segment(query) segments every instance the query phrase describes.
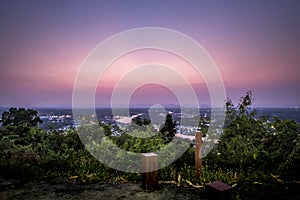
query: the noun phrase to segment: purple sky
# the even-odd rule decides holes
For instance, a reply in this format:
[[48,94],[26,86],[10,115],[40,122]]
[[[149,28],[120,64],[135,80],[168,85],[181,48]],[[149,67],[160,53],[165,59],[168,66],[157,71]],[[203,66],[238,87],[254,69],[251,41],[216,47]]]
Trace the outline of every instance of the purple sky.
[[[193,38],[206,49],[218,67],[223,78],[227,96],[236,101],[249,89],[253,91],[256,106],[300,106],[300,35],[300,1],[221,1],[119,1],[73,1],[53,0],[49,1],[29,0],[25,1],[1,0],[0,8],[0,106],[70,106],[72,102],[72,94],[73,84],[77,73],[82,63],[90,51],[101,42],[112,35],[129,29],[141,27],[162,27],[177,30]],[[132,97],[132,102],[137,104],[150,103],[174,103],[174,96],[163,87],[146,86],[139,89]],[[103,87],[109,89],[98,91],[96,95],[97,104],[108,104],[111,92],[110,78],[108,74],[106,82]],[[202,87],[197,94],[200,104],[209,104],[209,100],[207,90],[201,78],[193,84],[193,88]]]

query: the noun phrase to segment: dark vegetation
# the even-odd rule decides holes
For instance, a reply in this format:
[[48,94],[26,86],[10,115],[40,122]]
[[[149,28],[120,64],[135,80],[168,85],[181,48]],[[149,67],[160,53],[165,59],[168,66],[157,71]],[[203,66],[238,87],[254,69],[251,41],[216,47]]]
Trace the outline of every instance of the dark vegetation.
[[[226,118],[224,132],[220,138],[218,143],[214,148],[203,160],[203,173],[200,179],[195,178],[194,161],[194,148],[190,147],[179,159],[167,167],[159,169],[159,181],[172,181],[182,185],[203,186],[218,179],[233,186],[232,199],[296,199],[297,192],[300,188],[300,124],[292,120],[281,120],[277,118],[270,121],[264,117],[257,119],[255,113],[251,106],[253,102],[251,92],[247,92],[238,105],[234,106],[230,99],[226,99]],[[53,130],[47,132],[37,127],[37,123],[41,122],[36,111],[12,108],[2,114],[2,126],[0,130],[0,176],[10,178],[16,178],[25,182],[30,181],[49,180],[55,178],[61,178],[67,181],[90,182],[104,182],[112,180],[141,182],[141,175],[139,174],[121,172],[110,168],[96,160],[83,146],[75,129],[71,128],[65,132]],[[141,129],[136,130],[129,126],[127,131],[120,136],[111,136],[110,125],[100,124],[105,136],[123,149],[134,152],[153,152],[160,148],[170,141],[174,135],[174,124],[172,117],[168,116],[165,126],[161,128],[160,133],[155,133],[149,121],[138,118],[134,120],[132,126],[137,126]],[[139,134],[153,134],[148,138],[134,137],[130,136],[133,131]],[[204,134],[208,134],[203,128]]]

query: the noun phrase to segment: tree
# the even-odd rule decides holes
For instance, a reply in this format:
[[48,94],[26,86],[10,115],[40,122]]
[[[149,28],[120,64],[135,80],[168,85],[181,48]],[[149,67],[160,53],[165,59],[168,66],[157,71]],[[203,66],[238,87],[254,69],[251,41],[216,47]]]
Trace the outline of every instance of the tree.
[[139,116],[135,117],[132,119],[132,122],[139,126],[146,126],[150,125],[151,121],[150,120],[145,118],[143,119]]
[[168,113],[166,117],[165,123],[163,127],[160,130],[160,132],[163,136],[164,137],[171,139],[175,136],[176,132],[176,123],[177,122],[173,121],[172,114]]
[[30,127],[38,126],[37,125],[38,123],[42,123],[43,121],[38,117],[38,113],[36,110],[21,108],[16,108],[12,107],[7,111],[3,112],[2,115],[1,121],[3,126],[17,126],[22,124],[26,124]]
[[216,147],[210,153],[208,161],[214,163],[214,166],[240,171],[240,170],[261,169],[266,168],[267,163],[269,158],[268,158],[262,142],[265,137],[270,134],[267,128],[264,120],[256,118],[256,110],[251,108],[253,100],[251,91],[247,91],[245,96],[241,97],[239,104],[235,107],[231,99],[227,99],[225,104],[226,108],[226,119],[224,131],[220,138]]
[[139,126],[143,126],[143,122],[140,116],[136,116],[138,117],[134,117],[132,120],[132,122]]
[[130,132],[134,130],[142,131],[146,131],[148,127],[150,127],[151,126],[153,128],[151,125],[151,121],[149,119],[143,118],[143,119],[139,116],[132,118],[132,121],[130,125],[128,127],[127,125],[126,131],[129,131]]
[[104,131],[104,134],[107,136],[111,136],[112,134],[112,126],[110,124],[106,124],[99,121],[100,127],[102,127]]

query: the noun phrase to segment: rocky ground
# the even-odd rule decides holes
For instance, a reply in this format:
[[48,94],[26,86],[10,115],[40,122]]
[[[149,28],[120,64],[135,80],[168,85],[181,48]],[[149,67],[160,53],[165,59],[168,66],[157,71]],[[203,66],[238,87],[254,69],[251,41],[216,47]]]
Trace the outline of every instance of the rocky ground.
[[141,188],[139,183],[121,183],[117,182],[113,183],[81,184],[75,183],[49,183],[49,182],[21,184],[12,180],[0,181],[0,200],[12,199],[17,200],[22,199],[41,199],[48,200],[53,199],[57,200],[66,199],[83,199],[94,200],[98,199],[113,200],[123,199],[134,200],[153,200],[178,199],[182,200],[201,199],[205,199],[201,190],[195,188],[178,186],[173,184],[160,184],[160,189],[153,191],[148,191]]

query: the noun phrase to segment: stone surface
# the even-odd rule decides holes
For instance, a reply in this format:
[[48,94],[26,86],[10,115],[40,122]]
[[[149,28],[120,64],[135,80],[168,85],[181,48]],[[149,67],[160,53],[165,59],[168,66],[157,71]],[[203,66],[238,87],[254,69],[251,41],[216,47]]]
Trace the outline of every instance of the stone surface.
[[216,200],[220,199],[221,200],[225,200],[230,199],[230,192],[231,186],[220,181],[216,181],[211,183],[207,186],[208,194],[209,199]]
[[216,181],[211,183],[210,182],[209,186],[217,190],[222,192],[223,191],[231,189],[231,186],[220,181]]

